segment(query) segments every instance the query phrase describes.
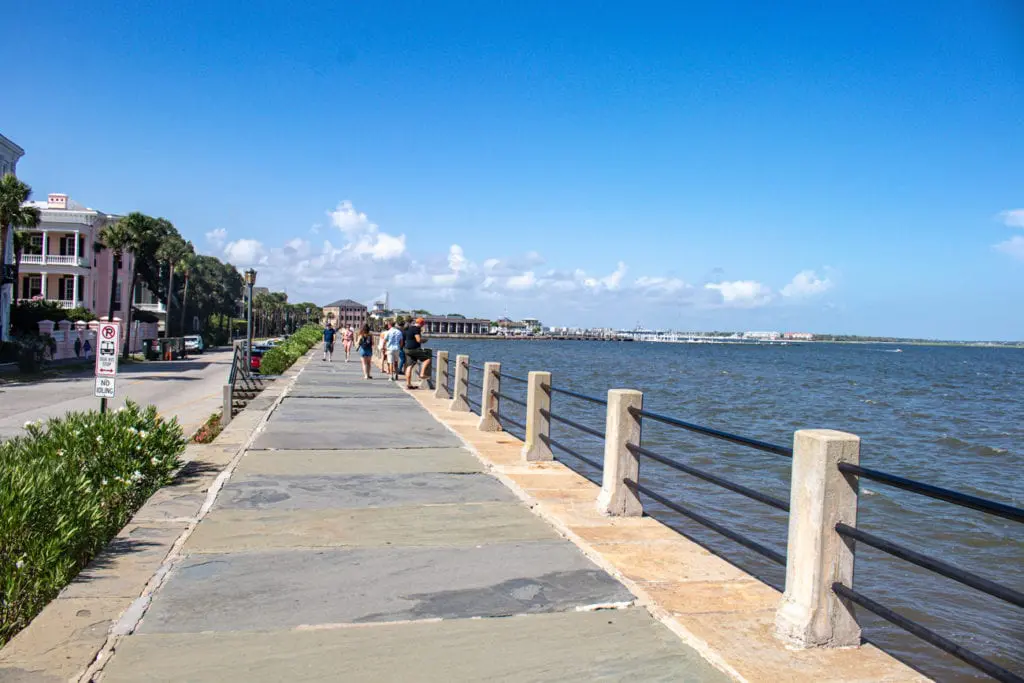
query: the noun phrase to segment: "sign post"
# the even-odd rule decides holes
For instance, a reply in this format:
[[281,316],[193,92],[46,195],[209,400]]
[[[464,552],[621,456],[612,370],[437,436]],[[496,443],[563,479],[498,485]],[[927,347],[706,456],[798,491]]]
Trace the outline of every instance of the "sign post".
[[118,323],[112,322],[101,322],[97,333],[95,376],[95,396],[100,397],[100,413],[106,412],[108,398],[115,398],[116,377],[118,372],[118,355],[120,332]]

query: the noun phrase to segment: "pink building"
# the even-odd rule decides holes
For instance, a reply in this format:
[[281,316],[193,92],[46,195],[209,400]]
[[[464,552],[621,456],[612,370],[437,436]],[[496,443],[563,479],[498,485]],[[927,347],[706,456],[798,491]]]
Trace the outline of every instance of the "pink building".
[[[116,221],[120,216],[106,214],[73,201],[65,194],[53,193],[44,201],[28,202],[40,210],[41,220],[38,229],[28,231],[31,243],[19,259],[18,296],[21,300],[40,298],[58,302],[65,308],[85,307],[103,319],[108,315],[112,271],[117,268],[117,283],[115,293],[114,316],[124,318],[127,308],[133,255],[127,252],[117,265],[110,250],[98,248],[98,241],[103,227]],[[162,313],[164,306],[145,296],[148,292],[136,292],[139,307]]]

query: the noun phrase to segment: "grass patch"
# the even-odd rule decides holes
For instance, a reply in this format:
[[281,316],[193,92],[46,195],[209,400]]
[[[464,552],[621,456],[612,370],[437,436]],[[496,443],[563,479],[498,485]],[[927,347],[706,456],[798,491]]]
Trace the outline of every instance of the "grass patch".
[[121,411],[74,413],[42,423],[25,424],[27,434],[0,444],[0,646],[24,627],[109,542],[153,492],[170,481],[186,442],[178,421],[159,418],[153,405],[144,409],[130,402]]
[[201,444],[209,444],[220,434],[223,429],[221,412],[217,412],[212,414],[196,433],[192,439],[192,443]]

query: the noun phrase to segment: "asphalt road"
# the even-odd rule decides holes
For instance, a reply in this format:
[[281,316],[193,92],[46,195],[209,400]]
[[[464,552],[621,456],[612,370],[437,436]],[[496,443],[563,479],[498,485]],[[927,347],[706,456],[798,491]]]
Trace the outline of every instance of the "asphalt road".
[[[143,405],[154,404],[164,417],[176,416],[188,436],[221,407],[222,387],[227,379],[232,353],[228,351],[215,351],[192,357],[184,361],[137,363],[122,366],[117,381],[117,397],[108,403],[114,410],[129,399]],[[23,384],[16,383],[0,384],[0,441],[21,434],[26,422],[61,416],[68,412],[94,410],[99,407],[99,399],[94,397],[94,378],[91,371],[68,374],[58,378]]]

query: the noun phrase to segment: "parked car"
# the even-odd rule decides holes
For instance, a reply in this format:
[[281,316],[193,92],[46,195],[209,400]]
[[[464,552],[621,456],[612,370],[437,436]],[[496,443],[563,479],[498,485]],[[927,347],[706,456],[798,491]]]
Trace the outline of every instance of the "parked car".
[[193,335],[189,336],[185,336],[184,339],[185,348],[187,352],[195,352],[200,354],[204,352],[205,346],[201,335]]

